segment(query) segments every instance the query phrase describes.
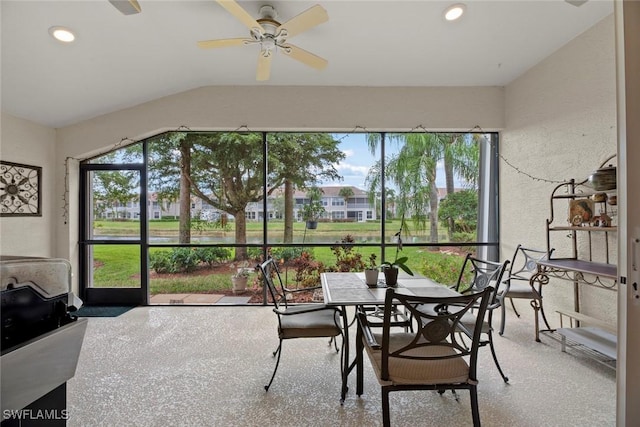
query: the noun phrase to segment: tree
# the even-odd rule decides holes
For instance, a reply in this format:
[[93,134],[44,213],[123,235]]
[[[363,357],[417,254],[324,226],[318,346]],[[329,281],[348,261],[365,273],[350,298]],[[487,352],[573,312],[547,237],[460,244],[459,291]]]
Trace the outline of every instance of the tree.
[[[150,143],[150,184],[157,193],[160,200],[180,200],[180,217],[181,243],[189,243],[190,195],[195,195],[219,210],[234,216],[236,223],[236,244],[246,243],[246,224],[245,213],[248,203],[263,201],[262,187],[263,151],[262,133],[221,133],[171,132],[159,136]],[[267,194],[271,194],[278,188],[284,188],[285,243],[293,242],[293,196],[295,188],[304,188],[320,178],[339,179],[339,175],[334,165],[346,156],[337,146],[338,142],[328,134],[310,134],[278,133],[269,135],[268,163],[269,167]],[[237,248],[236,259],[245,259],[246,248]]]
[[284,187],[285,204],[284,209],[284,243],[293,243],[294,201],[294,190],[311,187],[321,179],[336,180],[342,179],[335,166],[346,156],[338,147],[339,141],[335,140],[330,134],[320,133],[276,133],[268,135],[268,195],[277,189]]
[[[454,183],[455,174],[465,180],[467,184],[475,187],[477,183],[478,173],[479,149],[479,141],[476,134],[462,134],[455,133],[451,134],[442,134],[444,167],[446,184],[446,192],[449,196],[455,192]],[[450,218],[447,223],[448,234],[449,240],[452,240],[455,226],[453,218]]]
[[349,218],[348,217],[348,199],[354,195],[354,191],[353,191],[352,187],[348,186],[349,187],[342,187],[339,192],[339,196],[340,196],[344,199],[345,205],[345,219]]
[[[115,219],[118,219],[118,207],[126,207],[127,203],[139,199],[139,194],[135,191],[138,184],[136,178],[136,173],[131,171],[94,171],[94,198],[98,199],[104,202],[107,207],[111,208]],[[124,211],[123,218],[126,218]]]
[[[398,190],[396,201],[399,215],[409,215],[417,229],[426,229],[427,217],[424,213],[428,209],[428,217],[431,243],[438,243],[438,191],[436,183],[437,168],[438,162],[447,158],[452,167],[452,173],[463,173],[465,178],[472,180],[477,176],[478,166],[477,145],[473,143],[467,143],[468,139],[453,137],[449,134],[425,133],[409,133],[405,134],[390,134],[388,139],[401,144],[398,153],[387,159],[385,167],[385,174]],[[370,193],[379,187],[381,177],[379,173],[380,165],[371,170],[367,179]],[[368,141],[372,154],[381,142],[380,134],[370,134]],[[464,150],[459,146],[468,145]]]
[[439,219],[441,223],[446,225],[453,223],[453,232],[457,232],[472,233],[476,231],[477,227],[477,219],[478,195],[476,190],[467,189],[449,194],[440,202],[438,213]]
[[386,200],[385,198],[387,213],[387,217],[392,220],[395,216],[396,208],[396,193],[394,189],[391,188],[386,190]]
[[[249,203],[261,201],[263,197],[263,175],[262,134],[254,133],[243,134],[234,132],[226,133],[193,133],[186,134],[185,139],[191,147],[191,170],[188,179],[191,185],[191,191],[202,200],[214,207],[233,216],[235,223],[235,243],[241,245],[246,243],[246,208]],[[235,253],[235,261],[247,259],[246,247],[237,247]]]
[[178,201],[180,215],[179,220],[179,244],[190,244],[191,217],[190,212],[190,198],[191,190],[189,181],[185,178],[190,171],[190,147],[189,142],[185,140],[186,134],[182,132],[169,132],[158,136],[149,141],[148,147],[148,165],[149,187],[155,194],[160,206]]

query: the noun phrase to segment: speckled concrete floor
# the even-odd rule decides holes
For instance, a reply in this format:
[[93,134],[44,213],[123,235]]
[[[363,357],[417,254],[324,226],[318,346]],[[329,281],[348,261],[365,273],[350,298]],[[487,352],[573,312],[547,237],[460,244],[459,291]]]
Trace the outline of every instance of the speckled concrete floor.
[[[342,407],[339,402],[340,384],[339,357],[325,339],[294,340],[285,342],[280,369],[269,392],[263,391],[276,361],[270,355],[277,345],[275,316],[269,307],[138,307],[116,318],[90,318],[76,374],[68,384],[69,426],[381,426],[380,390],[369,365],[365,366],[365,395],[355,397],[355,375],[350,379],[351,391]],[[496,347],[504,369],[510,378],[510,384],[505,385],[496,370],[487,348],[480,352],[479,400],[482,423],[486,426],[615,426],[615,372],[583,357],[561,353],[557,342],[543,336],[543,343],[533,342],[531,314],[518,319],[510,312],[505,337],[496,336]],[[460,403],[449,392],[442,396],[430,391],[391,393],[391,413],[393,426],[471,426],[468,392],[460,391]]]

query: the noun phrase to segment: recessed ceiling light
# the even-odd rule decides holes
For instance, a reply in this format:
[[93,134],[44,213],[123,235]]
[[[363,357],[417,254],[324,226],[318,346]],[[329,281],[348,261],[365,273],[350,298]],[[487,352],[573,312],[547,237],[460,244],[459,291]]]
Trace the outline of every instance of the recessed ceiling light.
[[75,36],[72,31],[64,27],[55,26],[48,29],[51,36],[60,41],[68,43],[75,40]]
[[462,4],[457,4],[450,6],[445,10],[444,15],[445,19],[448,21],[453,21],[459,19],[463,14],[466,8],[466,5]]

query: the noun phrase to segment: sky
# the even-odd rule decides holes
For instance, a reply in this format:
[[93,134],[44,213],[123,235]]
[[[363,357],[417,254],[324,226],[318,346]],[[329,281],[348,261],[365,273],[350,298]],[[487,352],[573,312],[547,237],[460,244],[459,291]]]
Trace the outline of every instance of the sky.
[[[335,185],[354,186],[363,190],[367,189],[365,183],[367,174],[370,167],[379,159],[379,149],[374,157],[370,152],[366,140],[366,134],[363,133],[333,134],[335,139],[340,141],[340,149],[344,152],[346,157],[343,161],[336,165],[336,168],[343,177],[343,181],[338,182],[332,181],[322,181],[320,185]],[[437,177],[436,182],[438,187],[445,187],[445,177],[442,163],[438,161]],[[391,142],[387,144],[386,151],[387,157],[398,152],[398,147],[397,143]]]

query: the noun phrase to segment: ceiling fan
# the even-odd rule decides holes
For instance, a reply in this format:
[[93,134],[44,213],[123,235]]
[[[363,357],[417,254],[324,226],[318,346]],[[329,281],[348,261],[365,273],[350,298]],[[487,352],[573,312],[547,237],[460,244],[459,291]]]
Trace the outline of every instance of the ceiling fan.
[[137,0],[109,0],[110,3],[115,7],[122,13],[126,15],[136,14],[141,12],[141,8]]
[[578,7],[587,2],[589,0],[564,0],[568,3],[574,6]]
[[260,46],[256,76],[257,81],[264,81],[269,79],[272,59],[275,52],[279,50],[296,60],[306,65],[319,70],[323,69],[327,66],[328,61],[299,47],[288,43],[288,39],[327,21],[328,15],[325,9],[319,5],[313,6],[286,22],[281,24],[277,20],[277,13],[273,6],[265,5],[260,8],[260,18],[255,19],[234,0],[216,0],[219,4],[249,28],[249,37],[201,41],[197,43],[200,48],[215,48],[257,44]]

